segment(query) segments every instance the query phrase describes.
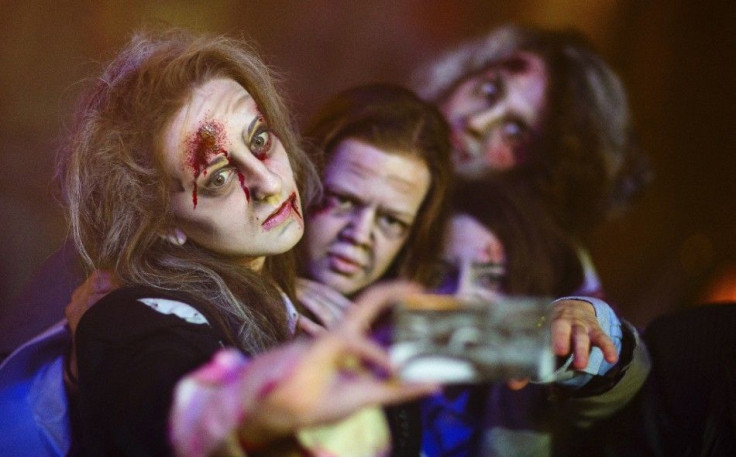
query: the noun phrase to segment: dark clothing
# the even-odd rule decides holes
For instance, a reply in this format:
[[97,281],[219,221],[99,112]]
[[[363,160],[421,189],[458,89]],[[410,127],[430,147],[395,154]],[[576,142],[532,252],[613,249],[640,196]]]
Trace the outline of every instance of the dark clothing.
[[172,451],[166,439],[168,414],[172,401],[173,388],[180,378],[209,360],[223,345],[224,335],[208,324],[193,324],[175,315],[162,313],[140,302],[139,298],[164,298],[190,304],[203,313],[205,308],[183,294],[169,293],[147,288],[125,288],[109,294],[88,311],[81,320],[77,332],[77,350],[79,373],[79,410],[81,425],[81,451],[85,455],[171,456]]
[[[148,288],[138,287],[118,290],[106,296],[84,315],[77,330],[77,351],[79,371],[79,412],[82,455],[166,456],[173,454],[167,439],[167,426],[174,386],[183,376],[207,362],[225,344],[224,332],[205,322],[217,322],[206,315],[207,307],[188,296],[178,293],[170,293]],[[414,457],[418,455],[420,431],[418,404],[414,403],[387,409],[387,418],[393,437],[393,456]],[[171,305],[151,303],[151,298],[173,300],[184,305],[172,311]],[[191,317],[191,312],[199,312],[203,316]]]
[[[653,322],[647,329],[645,338],[651,349],[654,370],[652,378],[662,410],[669,417],[661,422],[668,425],[667,443],[674,444],[676,448],[667,450],[667,455],[675,455],[675,449],[688,450],[686,455],[736,455],[736,369],[736,305],[715,305],[698,307],[678,315],[661,318]],[[723,435],[717,430],[722,427]]]
[[655,319],[643,333],[652,358],[652,372],[643,389],[626,409],[607,422],[609,445],[613,454],[623,456],[736,456],[736,303],[700,306]]
[[4,359],[24,343],[64,318],[64,308],[69,302],[73,291],[86,277],[83,267],[71,240],[67,239],[62,246],[47,259],[31,279],[26,283],[21,291],[11,301],[0,308],[0,361]]

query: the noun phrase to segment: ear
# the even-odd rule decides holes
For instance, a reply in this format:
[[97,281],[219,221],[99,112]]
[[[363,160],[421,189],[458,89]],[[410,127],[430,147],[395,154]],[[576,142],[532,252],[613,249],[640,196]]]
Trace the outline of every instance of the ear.
[[183,231],[177,227],[170,229],[164,234],[160,235],[161,238],[175,245],[180,246],[184,245],[186,243],[187,237]]

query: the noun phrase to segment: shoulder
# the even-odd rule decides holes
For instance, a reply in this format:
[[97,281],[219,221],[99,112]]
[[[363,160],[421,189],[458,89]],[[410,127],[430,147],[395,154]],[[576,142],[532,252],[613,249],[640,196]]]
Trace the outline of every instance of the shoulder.
[[87,311],[80,321],[77,331],[77,340],[84,341],[103,339],[106,343],[121,344],[165,334],[174,335],[178,333],[187,334],[199,334],[206,338],[219,340],[223,337],[211,324],[214,320],[208,317],[207,307],[192,297],[182,293],[160,290],[148,287],[126,287],[114,291],[107,295]]

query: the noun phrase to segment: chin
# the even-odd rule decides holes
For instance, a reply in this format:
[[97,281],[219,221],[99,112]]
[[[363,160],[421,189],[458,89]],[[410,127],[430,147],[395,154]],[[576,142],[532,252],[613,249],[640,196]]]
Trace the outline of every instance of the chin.
[[364,287],[361,284],[354,280],[327,270],[326,271],[318,272],[314,277],[317,281],[326,285],[345,296],[349,296],[358,292]]
[[289,229],[280,235],[274,243],[277,247],[278,252],[274,252],[274,254],[281,254],[294,248],[301,239],[304,233],[302,226],[298,226],[291,229]]

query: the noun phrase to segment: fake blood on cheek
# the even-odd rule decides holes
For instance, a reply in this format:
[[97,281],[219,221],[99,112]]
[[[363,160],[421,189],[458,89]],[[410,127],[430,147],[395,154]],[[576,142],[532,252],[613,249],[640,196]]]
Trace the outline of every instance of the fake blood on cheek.
[[[210,120],[202,124],[197,132],[188,139],[186,143],[187,152],[186,155],[186,163],[191,170],[194,178],[194,184],[192,194],[193,207],[196,209],[198,200],[197,191],[197,180],[201,174],[206,176],[208,163],[219,154],[223,154],[233,168],[237,169],[234,164],[226,148],[227,140],[224,127],[221,123],[214,120]],[[245,178],[241,171],[237,171],[238,178],[240,182],[241,187],[245,193],[247,202],[250,202],[250,192],[248,188],[245,184]]]

